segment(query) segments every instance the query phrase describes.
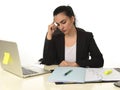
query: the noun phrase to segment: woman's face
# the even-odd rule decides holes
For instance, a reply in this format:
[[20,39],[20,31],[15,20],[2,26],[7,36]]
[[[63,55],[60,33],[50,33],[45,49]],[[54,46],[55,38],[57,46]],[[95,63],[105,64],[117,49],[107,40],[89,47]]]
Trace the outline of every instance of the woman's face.
[[58,29],[60,29],[60,32],[61,30],[64,34],[68,34],[70,31],[70,29],[71,31],[74,26],[74,17],[73,16],[71,17],[66,16],[64,13],[60,13],[54,16],[54,21],[57,25]]

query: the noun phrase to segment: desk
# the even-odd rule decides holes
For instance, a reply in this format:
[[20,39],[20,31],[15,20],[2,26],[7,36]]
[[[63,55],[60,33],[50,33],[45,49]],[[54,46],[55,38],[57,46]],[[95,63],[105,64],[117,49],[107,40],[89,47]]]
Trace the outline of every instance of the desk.
[[93,83],[77,84],[69,84],[57,85],[53,83],[49,82],[48,81],[48,76],[51,74],[47,74],[31,77],[23,79],[25,78],[22,78],[18,77],[13,74],[10,73],[5,71],[0,67],[0,90],[120,90],[120,88],[114,86],[113,83]]

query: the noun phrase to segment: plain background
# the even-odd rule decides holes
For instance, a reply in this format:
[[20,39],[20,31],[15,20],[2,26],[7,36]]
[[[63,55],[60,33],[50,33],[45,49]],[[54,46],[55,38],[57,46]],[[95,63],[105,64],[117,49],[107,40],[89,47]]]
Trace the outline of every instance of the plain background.
[[77,22],[77,26],[82,28],[93,33],[96,42],[99,48],[103,55],[105,62],[104,67],[120,67],[120,40],[119,42],[120,34],[120,1],[118,0],[0,0],[0,40],[4,40],[13,41],[17,42],[21,58],[21,62],[26,65],[36,63],[41,58],[42,58],[44,42],[46,33],[47,31],[48,25],[52,23],[53,17],[52,15],[55,8],[61,5],[68,5],[72,6],[73,9],[76,16]]

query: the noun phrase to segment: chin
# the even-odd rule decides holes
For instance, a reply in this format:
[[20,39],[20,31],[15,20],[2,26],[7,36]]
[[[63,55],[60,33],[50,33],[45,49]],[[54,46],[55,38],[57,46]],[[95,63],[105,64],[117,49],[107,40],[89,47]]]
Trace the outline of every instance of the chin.
[[64,32],[62,32],[66,35],[68,33]]
[[65,34],[69,33],[66,31],[67,32],[62,32]]

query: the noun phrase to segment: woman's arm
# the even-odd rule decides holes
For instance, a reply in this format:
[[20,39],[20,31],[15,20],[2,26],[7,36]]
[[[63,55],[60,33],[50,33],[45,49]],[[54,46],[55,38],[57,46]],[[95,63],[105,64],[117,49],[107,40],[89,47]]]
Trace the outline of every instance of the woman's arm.
[[[78,60],[77,63],[81,65],[79,66],[86,67],[93,67],[98,68],[99,67],[103,67],[104,61],[102,54],[99,49],[93,37],[93,34],[91,33],[90,32],[87,39],[88,45],[88,52],[91,58],[90,59],[88,58],[87,57],[81,60]],[[87,48],[87,47],[86,46],[86,48]]]

